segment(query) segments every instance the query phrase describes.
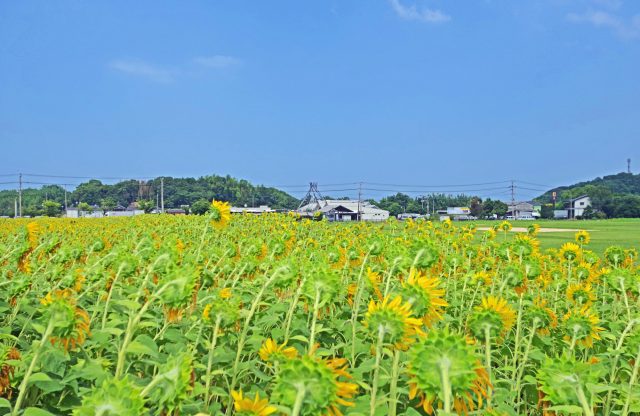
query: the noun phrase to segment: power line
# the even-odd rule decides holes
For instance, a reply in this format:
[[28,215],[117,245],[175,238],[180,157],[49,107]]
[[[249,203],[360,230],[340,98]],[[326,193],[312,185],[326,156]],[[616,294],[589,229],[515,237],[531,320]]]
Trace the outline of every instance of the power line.
[[459,184],[437,185],[411,185],[380,183],[366,182],[362,182],[363,184],[377,186],[403,187],[424,188],[430,188],[453,187],[461,187],[480,186],[501,184],[505,183],[509,183],[511,181],[498,181],[496,182],[473,183],[467,184]]

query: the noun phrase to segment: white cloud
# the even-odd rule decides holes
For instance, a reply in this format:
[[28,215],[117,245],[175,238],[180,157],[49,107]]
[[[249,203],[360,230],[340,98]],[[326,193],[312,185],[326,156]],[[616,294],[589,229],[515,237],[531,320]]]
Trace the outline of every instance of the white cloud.
[[443,13],[439,10],[435,10],[427,8],[418,9],[416,5],[405,6],[398,0],[389,0],[392,7],[398,16],[406,20],[416,20],[431,23],[442,23],[447,22],[452,19],[450,16]]
[[128,74],[141,77],[155,82],[166,83],[173,81],[173,72],[167,69],[156,66],[140,60],[115,60],[109,63],[109,67],[115,70]]
[[219,55],[216,55],[208,57],[198,57],[193,60],[196,64],[204,66],[210,68],[224,68],[240,64],[241,62],[239,59],[231,56]]
[[640,15],[633,16],[630,21],[626,21],[619,17],[611,13],[603,11],[596,11],[590,10],[581,14],[571,13],[567,15],[568,20],[577,23],[587,23],[599,28],[606,28],[614,31],[619,36],[626,39],[632,39],[640,37]]

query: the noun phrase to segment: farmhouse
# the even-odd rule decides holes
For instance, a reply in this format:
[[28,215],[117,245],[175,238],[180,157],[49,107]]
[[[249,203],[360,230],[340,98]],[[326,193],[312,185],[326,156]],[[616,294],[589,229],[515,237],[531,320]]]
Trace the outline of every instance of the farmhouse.
[[554,218],[559,219],[572,219],[583,216],[585,211],[587,207],[591,206],[591,201],[590,197],[586,195],[583,195],[576,198],[572,199],[565,203],[564,209],[558,210],[554,210]]
[[302,215],[311,216],[320,214],[330,221],[356,221],[359,219],[363,221],[386,221],[389,217],[389,211],[381,209],[367,201],[349,200],[320,200],[310,203],[299,208],[297,212]]
[[506,215],[514,219],[532,219],[536,218],[540,216],[539,212],[536,211],[533,203],[529,202],[518,202],[514,204],[509,204]]

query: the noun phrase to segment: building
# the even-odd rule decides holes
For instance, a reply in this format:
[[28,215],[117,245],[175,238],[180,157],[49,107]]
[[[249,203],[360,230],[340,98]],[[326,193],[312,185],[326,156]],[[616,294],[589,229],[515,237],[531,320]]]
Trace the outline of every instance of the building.
[[446,219],[450,219],[455,221],[459,221],[472,220],[477,218],[471,215],[471,209],[468,207],[449,207],[445,210],[438,210],[437,213],[441,222]]
[[578,217],[582,217],[586,209],[591,206],[591,202],[590,197],[586,195],[583,195],[576,198],[571,199],[564,204],[564,208],[560,210],[554,210],[554,218],[561,219],[574,219]]
[[232,215],[233,214],[251,214],[258,215],[266,213],[271,213],[276,211],[272,209],[266,205],[261,205],[258,207],[231,207],[230,211]]
[[519,220],[517,219],[530,220],[540,217],[539,211],[536,211],[534,204],[531,202],[516,202],[518,203],[508,205],[506,216],[512,219]]
[[359,220],[366,221],[386,221],[389,217],[389,211],[381,209],[367,201],[349,200],[317,200],[301,207],[297,211],[300,215],[310,217],[321,215],[331,221],[355,221]]

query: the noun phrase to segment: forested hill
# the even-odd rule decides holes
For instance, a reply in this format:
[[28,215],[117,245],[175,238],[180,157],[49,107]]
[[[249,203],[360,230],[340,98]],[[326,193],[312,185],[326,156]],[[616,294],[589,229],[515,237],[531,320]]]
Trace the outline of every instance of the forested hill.
[[635,175],[631,173],[620,173],[599,178],[590,181],[582,182],[573,185],[554,188],[535,199],[544,204],[551,202],[553,191],[557,192],[557,203],[561,204],[572,198],[575,198],[582,195],[588,195],[591,199],[593,212],[598,213],[603,217],[640,217],[640,174]]
[[[268,205],[273,208],[297,208],[298,199],[278,189],[259,185],[254,185],[245,180],[236,179],[229,176],[219,176],[213,175],[196,178],[180,178],[164,177],[164,194],[165,208],[177,208],[183,205],[190,205],[199,200],[223,200],[242,207],[245,203],[249,206]],[[72,191],[68,192],[67,199],[69,205],[84,203],[101,207],[118,205],[127,206],[133,202],[141,200],[152,201],[154,206],[161,187],[161,179],[157,178],[149,181],[141,182],[134,180],[123,181],[113,184],[104,184],[98,180],[92,180],[80,184]],[[41,215],[45,199],[64,204],[65,190],[61,187],[56,185],[46,185],[39,189],[23,189],[23,215]],[[17,190],[0,190],[0,215],[13,215]]]
[[618,173],[618,174],[599,177],[593,180],[577,183],[573,185],[557,187],[548,191],[536,199],[542,202],[547,202],[551,200],[552,192],[557,192],[558,197],[562,199],[567,199],[576,197],[585,194],[591,196],[592,193],[605,193],[611,195],[640,195],[640,174],[635,175],[632,173]]

